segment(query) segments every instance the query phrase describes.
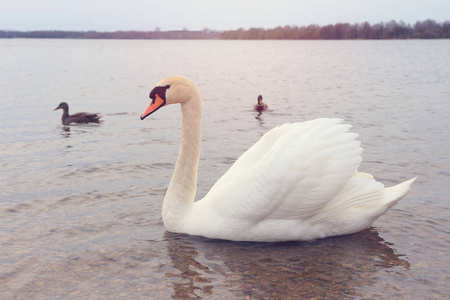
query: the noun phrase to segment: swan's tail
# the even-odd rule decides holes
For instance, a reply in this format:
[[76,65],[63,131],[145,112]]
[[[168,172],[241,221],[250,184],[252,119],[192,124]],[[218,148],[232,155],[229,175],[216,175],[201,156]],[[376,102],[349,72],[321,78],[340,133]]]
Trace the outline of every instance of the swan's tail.
[[368,190],[357,190],[358,193],[351,197],[349,202],[344,201],[343,207],[331,207],[334,212],[339,211],[334,215],[327,217],[326,224],[330,229],[325,232],[325,236],[339,235],[357,232],[366,228],[371,224],[379,217],[385,213],[390,209],[407,194],[410,189],[411,184],[416,180],[414,178],[391,187],[383,188],[383,185],[373,180],[370,175],[362,173],[355,177],[365,177],[373,182],[368,186]]
[[321,213],[308,220],[309,222],[316,223],[333,219],[338,223],[358,224],[362,224],[362,228],[366,227],[391,208],[408,193],[411,185],[416,178],[414,178],[394,186],[385,188],[384,185],[374,180],[372,175],[365,173],[358,172],[344,189],[331,201],[324,208]]
[[385,189],[385,199],[386,211],[390,209],[393,206],[399,201],[406,196],[410,189],[411,184],[418,178],[416,177],[411,179],[394,186],[386,188]]

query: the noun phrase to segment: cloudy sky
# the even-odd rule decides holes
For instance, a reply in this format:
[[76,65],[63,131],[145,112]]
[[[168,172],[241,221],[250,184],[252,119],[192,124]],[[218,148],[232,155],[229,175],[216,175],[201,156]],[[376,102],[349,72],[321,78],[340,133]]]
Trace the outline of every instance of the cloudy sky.
[[358,23],[367,21],[372,24],[394,20],[412,24],[419,20],[433,19],[439,23],[450,19],[450,0],[226,0],[80,0],[0,0],[0,30],[75,30],[84,31],[88,30],[105,31],[128,30],[154,30],[157,26],[162,30],[180,30],[184,28],[191,30],[200,30],[204,28],[219,30],[228,30],[242,28],[247,29],[253,27],[272,28],[287,25],[307,25],[311,24],[326,25],[341,22]]

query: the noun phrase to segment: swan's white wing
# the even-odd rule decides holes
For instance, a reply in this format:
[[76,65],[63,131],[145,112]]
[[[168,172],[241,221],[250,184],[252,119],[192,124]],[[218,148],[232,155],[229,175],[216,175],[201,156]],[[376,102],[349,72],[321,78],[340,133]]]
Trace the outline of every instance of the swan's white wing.
[[347,132],[351,126],[343,124],[341,119],[318,119],[307,122],[288,124],[275,128],[262,137],[259,141],[240,157],[225,175],[217,181],[205,198],[195,204],[196,205],[213,208],[219,215],[258,222],[265,219],[296,219],[307,220],[316,214],[340,191],[353,175],[361,162],[359,142],[355,140],[356,134]]

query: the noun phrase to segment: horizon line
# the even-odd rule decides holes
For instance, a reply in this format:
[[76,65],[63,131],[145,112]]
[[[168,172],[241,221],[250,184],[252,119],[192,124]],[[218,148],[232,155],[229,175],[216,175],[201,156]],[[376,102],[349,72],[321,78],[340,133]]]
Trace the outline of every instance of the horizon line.
[[[281,27],[281,28],[288,27],[297,27],[299,28],[304,27],[315,26],[324,27],[332,25],[343,24],[348,24],[352,25],[368,23],[370,25],[375,24],[386,24],[391,22],[395,22],[402,23],[407,26],[411,26],[412,23],[408,23],[401,20],[398,21],[394,19],[388,21],[381,21],[372,23],[368,21],[349,23],[351,22],[343,22],[329,23],[325,25],[321,25],[313,23],[306,25],[279,25],[275,27],[256,27],[254,26],[246,28],[240,27],[236,29],[211,29],[207,27],[200,30],[190,30],[186,28],[181,29],[163,30],[158,26],[153,30],[133,29],[129,29],[103,30],[92,29],[88,30],[80,30],[58,29],[33,29],[29,30],[7,29],[0,29],[0,31],[17,32],[49,31],[74,32],[98,32],[103,33],[126,32],[201,32],[205,31],[216,32],[222,33],[228,31],[246,30],[255,29],[260,29],[269,30]],[[444,24],[450,21],[450,20],[446,20],[441,22],[436,21],[432,18],[428,18],[424,20],[416,20],[414,23],[415,24],[419,22],[432,21],[438,24]]]

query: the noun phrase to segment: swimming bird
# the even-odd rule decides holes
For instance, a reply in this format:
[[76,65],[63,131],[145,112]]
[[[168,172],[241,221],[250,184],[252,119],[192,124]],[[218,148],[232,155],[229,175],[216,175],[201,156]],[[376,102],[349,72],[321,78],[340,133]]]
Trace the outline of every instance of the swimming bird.
[[234,164],[212,187],[203,199],[194,202],[201,141],[201,97],[198,89],[192,81],[182,76],[171,76],[157,83],[150,94],[151,103],[139,118],[143,119],[165,106],[176,103],[181,104],[182,120],[180,150],[173,174],[163,201],[162,216],[167,231],[227,240],[271,242],[286,241],[308,241],[331,236],[349,234],[363,230],[405,196],[415,178],[385,189],[383,184],[374,180],[372,175],[356,171],[362,161],[360,143],[356,139],[358,134],[349,132],[351,126],[343,123],[341,119],[322,118],[299,123],[288,123],[272,129],[236,160]]
[[76,113],[72,115],[69,115],[69,107],[67,103],[65,102],[61,102],[58,107],[53,110],[61,109],[63,110],[62,119],[62,124],[64,125],[68,125],[71,123],[100,123],[100,120],[101,116],[97,113],[88,113],[84,112]]
[[259,112],[264,111],[268,109],[268,105],[262,102],[263,97],[261,96],[263,95],[259,95],[257,99],[257,104],[254,105],[254,110],[258,111]]

